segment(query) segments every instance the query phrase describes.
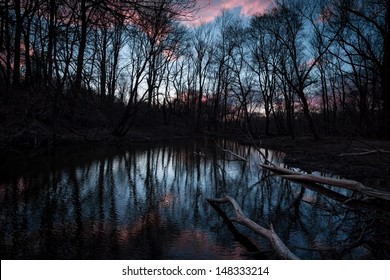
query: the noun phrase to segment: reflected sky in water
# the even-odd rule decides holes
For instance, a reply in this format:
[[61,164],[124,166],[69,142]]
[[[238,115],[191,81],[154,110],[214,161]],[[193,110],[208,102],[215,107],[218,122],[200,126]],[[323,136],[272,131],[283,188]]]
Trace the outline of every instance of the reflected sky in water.
[[[1,242],[0,246],[2,259],[275,259],[274,254],[267,240],[259,237],[240,225],[231,226],[205,199],[209,197],[220,197],[227,194],[235,198],[243,209],[245,214],[264,227],[273,224],[276,232],[295,254],[305,259],[355,259],[388,258],[389,245],[382,235],[386,225],[379,220],[385,212],[354,203],[343,203],[350,197],[360,197],[350,191],[337,189],[325,189],[318,186],[302,186],[285,180],[261,169],[258,165],[263,162],[263,155],[276,164],[281,164],[282,153],[255,149],[227,141],[217,144],[207,140],[199,142],[142,145],[136,144],[125,147],[97,147],[63,150],[30,159],[22,163],[1,166],[0,190]],[[226,204],[221,209],[229,216],[233,217],[232,209]],[[226,148],[249,161],[242,161],[229,152],[221,150]]]

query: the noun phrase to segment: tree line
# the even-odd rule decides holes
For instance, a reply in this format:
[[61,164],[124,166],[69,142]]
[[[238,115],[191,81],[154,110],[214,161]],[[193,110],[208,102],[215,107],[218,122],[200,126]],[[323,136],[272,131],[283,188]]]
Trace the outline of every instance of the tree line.
[[196,17],[199,6],[194,0],[111,0],[107,1],[91,0],[7,0],[0,3],[0,82],[2,103],[6,104],[14,88],[29,90],[36,89],[51,96],[55,107],[58,99],[84,97],[77,102],[85,102],[86,98],[98,100],[104,104],[115,103],[123,104],[123,111],[112,131],[114,135],[123,136],[131,129],[140,114],[158,119],[162,124],[181,125],[200,131],[220,132],[230,129],[241,129],[253,135],[266,134],[294,135],[308,133],[314,136],[353,133],[374,137],[390,137],[390,17],[390,0],[317,0],[313,1],[277,0],[272,2],[267,10],[246,20],[230,11],[223,10],[214,22],[195,25],[190,22]]

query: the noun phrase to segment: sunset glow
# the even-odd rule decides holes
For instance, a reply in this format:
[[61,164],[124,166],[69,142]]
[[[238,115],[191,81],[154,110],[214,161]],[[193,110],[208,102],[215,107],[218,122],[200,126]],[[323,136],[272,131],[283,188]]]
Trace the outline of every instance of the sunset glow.
[[225,9],[230,10],[238,10],[241,16],[250,16],[254,14],[262,12],[268,7],[271,2],[270,0],[199,0],[198,2],[201,9],[198,14],[198,18],[195,20],[195,24],[207,23],[212,21],[220,14],[221,10]]

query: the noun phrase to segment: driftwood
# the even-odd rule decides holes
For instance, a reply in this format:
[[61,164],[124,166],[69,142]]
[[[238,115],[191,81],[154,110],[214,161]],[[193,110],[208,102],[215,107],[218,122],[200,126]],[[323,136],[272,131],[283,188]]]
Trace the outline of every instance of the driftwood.
[[382,150],[383,149],[369,150],[365,149],[360,152],[350,153],[345,153],[338,155],[339,157],[346,156],[361,156],[366,155],[373,154],[377,153],[382,154],[386,156],[386,155],[390,155],[390,151]]
[[359,182],[353,180],[332,178],[314,175],[312,174],[305,174],[287,169],[278,166],[264,165],[260,165],[265,169],[281,174],[281,177],[289,180],[316,183],[320,183],[324,184],[331,185],[356,191],[369,196],[390,201],[390,193],[384,191],[378,190],[365,186]]
[[298,260],[299,258],[294,254],[293,254],[279,237],[274,230],[272,225],[270,225],[270,229],[265,229],[267,228],[262,227],[250,219],[245,216],[242,210],[238,204],[236,200],[229,196],[225,196],[225,197],[217,199],[207,199],[210,204],[215,203],[230,203],[233,207],[235,211],[236,217],[229,220],[238,223],[247,227],[256,233],[264,237],[270,241],[278,256],[283,259]]

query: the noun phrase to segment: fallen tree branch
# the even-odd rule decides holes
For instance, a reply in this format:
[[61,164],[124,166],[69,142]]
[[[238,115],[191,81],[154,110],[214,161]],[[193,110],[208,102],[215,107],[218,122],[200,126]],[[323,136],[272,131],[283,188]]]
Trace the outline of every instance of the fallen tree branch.
[[338,155],[339,157],[346,156],[360,156],[372,154],[379,153],[379,154],[390,155],[390,151],[388,151],[380,149],[377,149],[373,150],[365,150],[361,152],[351,153],[345,153]]
[[232,150],[225,149],[219,146],[217,142],[214,139],[214,142],[216,146],[219,149],[224,152],[230,153],[232,155],[236,158],[242,161],[244,161],[248,162],[249,161],[245,158],[231,151]]
[[318,176],[311,174],[305,174],[287,169],[281,167],[265,165],[260,165],[265,169],[281,174],[281,177],[290,180],[297,181],[301,181],[315,183],[319,183],[336,186],[356,191],[369,196],[390,201],[390,193],[384,191],[378,190],[371,188],[365,186],[359,182],[352,180],[344,179],[340,179]]
[[259,165],[264,169],[274,172],[274,173],[286,175],[286,174],[291,175],[301,175],[302,173],[285,168],[278,166],[274,165],[263,164]]
[[373,197],[383,199],[390,201],[390,193],[384,191],[378,190],[371,188],[365,186],[359,182],[351,180],[331,178],[313,175],[311,174],[306,174],[302,175],[283,175],[280,177],[290,180],[304,181],[308,182],[319,183],[336,186],[352,190],[357,191],[363,194]]
[[383,210],[383,209],[380,204],[373,203],[373,202],[355,199],[334,191],[319,184],[310,182],[299,181],[299,184],[305,188],[308,189],[312,190],[322,195],[332,199],[336,201],[346,205],[346,206],[355,208],[362,207],[379,209]]
[[390,158],[390,154],[386,153],[388,152],[377,148],[376,146],[370,143],[361,137],[359,137],[359,141],[364,144],[373,149],[376,150],[383,155],[388,158]]
[[225,196],[225,197],[217,199],[212,199],[210,198],[206,200],[210,203],[230,203],[233,207],[235,211],[236,217],[229,220],[238,223],[247,227],[256,233],[264,237],[270,241],[278,256],[283,259],[298,260],[299,258],[294,254],[293,254],[279,237],[274,230],[272,225],[270,225],[270,229],[265,229],[267,228],[262,227],[250,219],[245,216],[241,208],[238,204],[236,200],[229,196]]
[[263,259],[267,258],[266,257],[260,249],[248,238],[237,230],[234,224],[220,207],[220,206],[213,202],[209,201],[210,204],[214,209],[221,217],[226,224],[228,228],[232,233],[235,239],[236,240],[242,244],[249,252],[250,250],[250,254],[255,254],[259,256]]
[[246,161],[249,161],[245,158],[227,149],[225,149],[221,148],[222,151],[229,153],[235,157],[240,160],[248,162]]

